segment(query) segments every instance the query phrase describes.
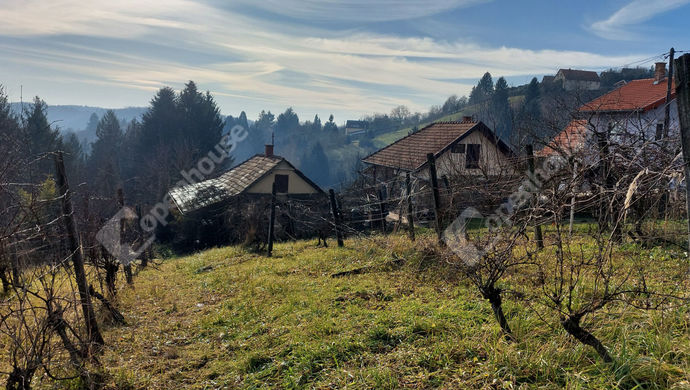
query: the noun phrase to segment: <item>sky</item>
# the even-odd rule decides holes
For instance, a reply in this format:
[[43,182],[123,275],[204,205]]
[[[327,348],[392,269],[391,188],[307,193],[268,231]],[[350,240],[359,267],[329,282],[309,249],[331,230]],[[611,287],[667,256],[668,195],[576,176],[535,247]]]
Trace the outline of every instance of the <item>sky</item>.
[[278,113],[292,106],[302,120],[333,114],[338,123],[376,113],[388,112],[397,105],[406,105],[412,111],[426,112],[432,105],[441,105],[451,94],[466,95],[486,70],[496,78],[504,75],[511,85],[520,85],[563,68],[599,70],[629,66],[650,66],[673,46],[678,50],[690,50],[687,21],[690,17],[690,0],[612,0],[608,1],[498,0],[262,0],[0,0],[0,83],[12,101],[19,101],[22,88],[25,101],[36,94],[52,105],[84,105],[116,108],[147,105],[157,90],[165,85],[179,90],[187,80],[194,80],[200,89],[212,92],[224,115],[238,115],[243,109],[251,120],[263,109]]

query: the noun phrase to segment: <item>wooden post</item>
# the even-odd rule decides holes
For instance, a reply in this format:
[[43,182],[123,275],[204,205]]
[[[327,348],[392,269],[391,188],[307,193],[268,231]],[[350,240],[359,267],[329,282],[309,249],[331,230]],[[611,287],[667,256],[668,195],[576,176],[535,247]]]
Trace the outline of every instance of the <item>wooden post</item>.
[[[533,145],[529,144],[525,146],[528,159],[528,165],[530,174],[533,178],[535,171],[535,160],[533,150]],[[535,233],[535,239],[538,249],[542,249],[544,248],[542,231],[541,226],[537,223],[534,229]]]
[[[129,285],[133,284],[132,274],[131,263],[126,263],[128,264],[123,264],[123,268],[125,273],[126,279],[127,284]],[[127,236],[127,219],[123,217],[120,221],[120,244],[122,244],[122,240]],[[122,188],[118,188],[117,193],[118,205],[120,209],[124,209],[124,196]]]
[[379,206],[380,226],[383,234],[386,234],[387,230],[386,223],[386,217],[384,201],[383,191],[380,187],[378,191]]
[[413,215],[412,194],[412,188],[411,184],[410,173],[406,172],[406,177],[407,211],[408,226],[410,239],[415,242],[414,222]]
[[336,201],[335,193],[333,189],[329,189],[329,195],[331,208],[333,219],[334,229],[336,234],[337,242],[339,247],[343,247],[344,245],[341,233],[340,225],[340,221],[338,209]]
[[68,238],[70,250],[75,273],[75,277],[77,285],[89,342],[99,347],[103,345],[104,341],[100,332],[88,290],[88,286],[83,258],[81,253],[76,224],[74,220],[73,207],[71,201],[71,193],[66,175],[62,152],[58,151],[55,156],[56,175],[58,188],[61,198],[62,210],[65,228]]
[[670,121],[670,106],[672,91],[672,83],[674,72],[674,58],[675,52],[674,48],[671,48],[669,54],[669,71],[667,83],[667,92],[665,104],[664,129],[664,137],[668,137],[669,133]]
[[[143,238],[143,229],[141,228],[142,216],[142,210],[141,205],[137,205],[136,207],[137,219],[137,231],[141,238],[142,236]],[[141,254],[141,267],[143,268],[147,267],[149,258],[149,254],[147,250],[144,250]]]
[[435,162],[435,158],[433,153],[427,153],[427,159],[429,167],[429,170],[433,193],[435,221],[436,227],[437,236],[439,243],[442,243],[442,231],[440,213],[440,198],[438,182]]
[[[569,229],[569,235],[572,235],[573,227],[574,223],[574,219],[576,200],[576,193],[574,188],[573,190],[573,194],[571,200],[570,208]],[[577,176],[577,162],[573,162],[573,185],[575,182],[575,180]]]
[[274,179],[272,187],[271,200],[271,207],[270,216],[268,237],[267,252],[267,257],[271,257],[272,255],[274,235],[275,213],[276,203],[276,184]]
[[675,60],[675,73],[677,101],[680,124],[682,151],[684,165],[686,188],[686,209],[688,221],[688,236],[689,254],[690,252],[690,54],[686,54]]

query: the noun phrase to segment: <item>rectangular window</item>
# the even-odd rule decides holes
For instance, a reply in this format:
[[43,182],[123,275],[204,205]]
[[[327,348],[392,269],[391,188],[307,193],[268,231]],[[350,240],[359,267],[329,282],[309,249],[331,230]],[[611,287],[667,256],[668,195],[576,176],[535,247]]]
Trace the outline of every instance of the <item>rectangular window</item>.
[[466,168],[470,169],[474,169],[479,168],[480,152],[480,144],[468,144],[466,148]]
[[276,187],[276,193],[288,193],[288,184],[289,176],[287,175],[280,175],[276,174],[274,178]]
[[664,128],[664,124],[662,123],[658,123],[656,127],[656,128],[655,140],[660,140],[663,138]]
[[464,147],[467,145],[463,144],[454,144],[451,151],[453,153],[465,153],[466,148]]

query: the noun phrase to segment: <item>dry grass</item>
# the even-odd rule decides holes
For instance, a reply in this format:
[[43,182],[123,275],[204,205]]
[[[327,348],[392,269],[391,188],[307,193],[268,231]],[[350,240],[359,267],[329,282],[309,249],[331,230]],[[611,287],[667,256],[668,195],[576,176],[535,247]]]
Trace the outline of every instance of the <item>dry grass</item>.
[[[690,388],[690,314],[687,305],[664,311],[639,311],[618,303],[587,320],[585,325],[609,347],[617,363],[604,365],[590,348],[578,344],[559,327],[557,319],[524,308],[524,303],[507,296],[505,310],[518,342],[507,343],[494,319],[489,304],[447,266],[438,262],[432,236],[422,234],[415,244],[402,235],[346,240],[345,248],[320,248],[312,241],[277,244],[272,259],[235,247],[215,249],[185,257],[168,259],[137,274],[133,288],[121,282],[118,305],[129,322],[125,327],[104,323],[105,350],[101,359],[108,388],[132,389],[209,388],[487,388],[593,388]],[[662,248],[645,249],[629,243],[619,248],[621,262],[636,256],[664,265],[687,262],[681,253]],[[45,378],[36,377],[34,385],[39,388],[77,387],[77,382],[52,383]],[[335,278],[331,274],[363,267],[362,273]],[[672,278],[660,268],[658,278],[650,282],[669,283]],[[519,285],[523,275],[510,276],[504,283]],[[582,240],[575,242],[586,249],[592,243]]]
[[[391,388],[690,388],[690,332],[687,306],[666,312],[640,312],[621,305],[612,307],[587,323],[618,358],[614,366],[603,365],[593,351],[576,343],[557,326],[556,319],[547,324],[516,302],[506,301],[506,312],[519,342],[507,344],[493,318],[490,307],[462,282],[452,282],[448,270],[423,255],[424,243],[411,244],[405,237],[346,240],[346,248],[316,248],[313,241],[279,244],[270,259],[235,248],[214,249],[188,257],[166,260],[159,269],[147,269],[139,274],[132,289],[123,290],[119,300],[129,326],[107,328],[105,335],[108,346],[102,360],[114,388]],[[332,273],[369,265],[368,272],[332,279]],[[403,267],[391,266],[390,259],[407,259]]]

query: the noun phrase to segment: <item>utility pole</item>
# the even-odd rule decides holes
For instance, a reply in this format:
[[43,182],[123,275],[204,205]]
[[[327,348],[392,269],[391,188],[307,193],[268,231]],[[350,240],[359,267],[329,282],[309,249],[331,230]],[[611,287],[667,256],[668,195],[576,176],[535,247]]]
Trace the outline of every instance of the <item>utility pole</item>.
[[55,156],[55,160],[57,183],[61,198],[62,210],[65,228],[68,238],[75,275],[78,290],[89,342],[98,347],[103,345],[104,341],[100,332],[89,293],[88,284],[86,277],[85,269],[76,226],[71,199],[71,193],[65,171],[64,161],[62,152],[58,151]]
[[670,121],[670,104],[672,92],[672,86],[674,71],[674,58],[675,52],[674,48],[671,48],[669,54],[669,71],[667,83],[667,91],[665,108],[664,125],[664,137],[668,137],[669,133]]
[[[682,152],[684,163],[684,167],[686,187],[686,210],[688,217],[690,214],[690,54],[685,54],[675,61],[676,72],[675,73],[676,89],[680,127],[682,148]],[[690,216],[688,220],[688,243],[689,247],[688,251],[690,254]]]
[[[534,178],[535,168],[535,159],[533,151],[533,145],[529,144],[525,146],[525,147],[528,158],[528,164],[530,175]],[[542,231],[540,226],[537,220],[537,224],[534,229],[535,235],[535,239],[538,249],[543,249],[544,247]]]
[[408,226],[410,239],[415,242],[414,221],[413,213],[412,196],[412,188],[411,184],[410,173],[407,171],[406,176],[407,212]]
[[433,153],[428,153],[427,158],[433,194],[434,204],[434,208],[435,220],[437,236],[439,244],[443,244],[442,237],[442,231],[440,213],[440,197],[439,190],[436,167],[435,162],[435,158]]

